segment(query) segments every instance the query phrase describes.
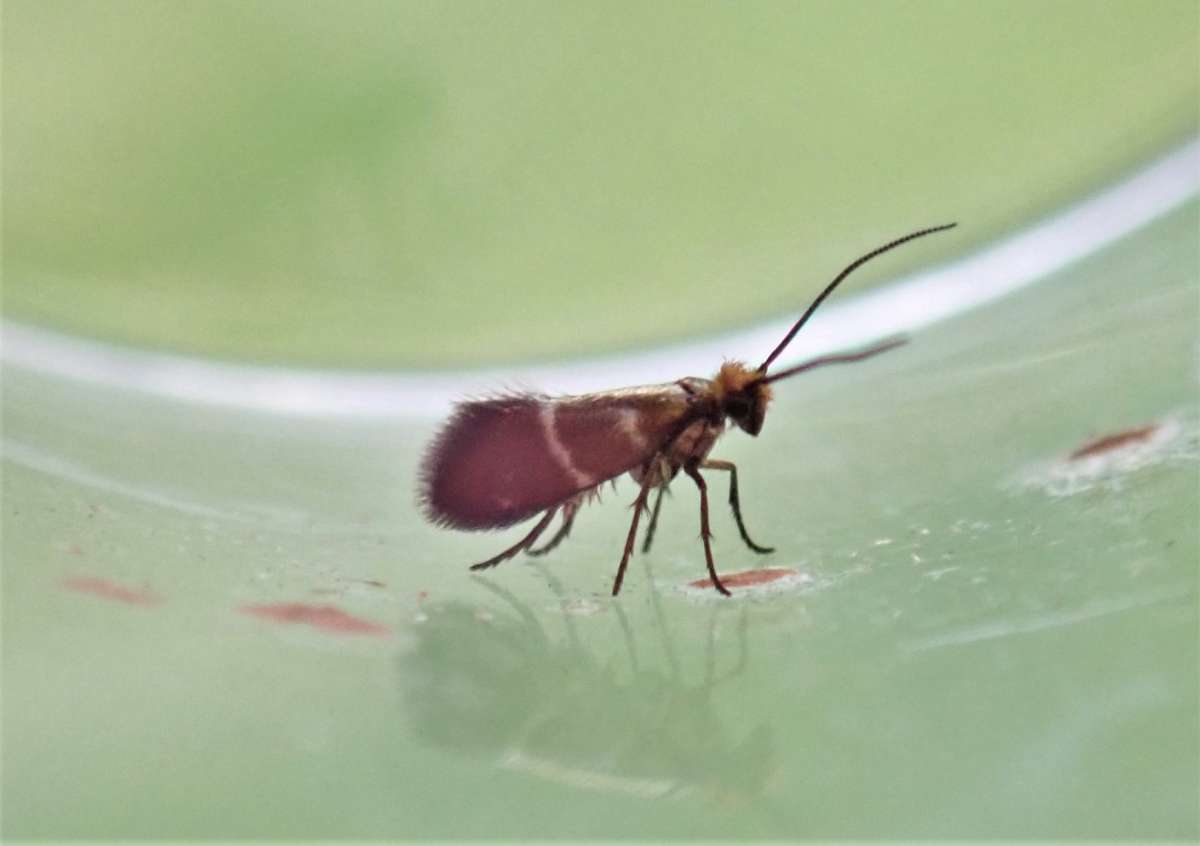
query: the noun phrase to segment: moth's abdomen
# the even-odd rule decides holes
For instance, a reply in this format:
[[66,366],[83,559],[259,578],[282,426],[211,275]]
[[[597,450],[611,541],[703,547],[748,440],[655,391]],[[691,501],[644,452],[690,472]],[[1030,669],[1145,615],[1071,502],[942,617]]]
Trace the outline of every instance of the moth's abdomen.
[[662,438],[657,437],[662,416],[627,400],[598,403],[588,397],[553,399],[535,396],[515,396],[461,404],[426,452],[419,495],[428,517],[436,523],[460,529],[498,529],[518,523],[641,464],[653,454]]

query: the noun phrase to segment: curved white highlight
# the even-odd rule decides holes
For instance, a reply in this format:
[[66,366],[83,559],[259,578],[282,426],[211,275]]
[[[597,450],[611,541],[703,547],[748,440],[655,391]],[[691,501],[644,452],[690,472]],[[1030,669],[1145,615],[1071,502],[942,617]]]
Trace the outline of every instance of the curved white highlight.
[[165,509],[205,519],[231,521],[259,526],[272,523],[292,525],[305,525],[308,521],[307,514],[254,503],[232,503],[233,509],[215,508],[193,499],[156,487],[128,483],[62,457],[45,452],[33,446],[5,437],[0,448],[0,455],[7,462],[80,486],[96,489]]
[[[412,418],[442,416],[456,399],[516,382],[552,393],[581,393],[676,379],[685,375],[706,373],[730,353],[753,360],[771,349],[795,319],[793,314],[760,327],[634,355],[605,357],[554,365],[475,370],[451,374],[336,371],[233,364],[173,354],[137,350],[73,337],[4,320],[1,358],[6,367],[185,402],[225,406],[242,410],[290,415]],[[829,351],[862,345],[887,335],[912,331],[998,299],[1044,278],[1180,206],[1200,191],[1200,140],[1193,140],[1127,179],[973,255],[910,276],[860,296],[827,305],[775,364],[777,368]]]
[[598,480],[576,468],[573,462],[573,457],[559,437],[556,426],[556,411],[553,405],[548,403],[542,405],[540,412],[540,419],[548,450],[565,474],[572,479],[579,488],[592,487]]

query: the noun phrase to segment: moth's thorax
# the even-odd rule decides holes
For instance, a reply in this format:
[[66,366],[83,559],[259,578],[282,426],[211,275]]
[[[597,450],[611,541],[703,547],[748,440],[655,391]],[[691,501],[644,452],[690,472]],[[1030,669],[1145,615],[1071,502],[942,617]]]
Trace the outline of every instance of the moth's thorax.
[[687,427],[668,449],[667,456],[672,462],[681,464],[690,459],[702,460],[708,455],[725,428],[724,420],[701,419],[696,421]]
[[650,482],[653,487],[670,481],[688,461],[701,462],[706,458],[725,428],[724,419],[714,420],[705,418],[693,422],[673,441],[670,447],[647,463],[631,470],[630,474],[639,484],[648,476],[652,477]]
[[713,381],[699,377],[686,377],[681,379],[677,380],[676,384],[688,395],[694,397],[713,396]]

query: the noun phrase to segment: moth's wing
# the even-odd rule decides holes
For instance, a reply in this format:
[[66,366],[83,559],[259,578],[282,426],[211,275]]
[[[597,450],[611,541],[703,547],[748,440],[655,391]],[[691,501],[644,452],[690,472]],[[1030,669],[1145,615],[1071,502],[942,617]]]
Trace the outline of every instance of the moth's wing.
[[660,449],[689,408],[687,392],[674,383],[590,395],[555,398],[533,395],[516,395],[461,403],[427,450],[422,468],[419,498],[430,521],[460,529],[502,528],[519,522],[647,462]]

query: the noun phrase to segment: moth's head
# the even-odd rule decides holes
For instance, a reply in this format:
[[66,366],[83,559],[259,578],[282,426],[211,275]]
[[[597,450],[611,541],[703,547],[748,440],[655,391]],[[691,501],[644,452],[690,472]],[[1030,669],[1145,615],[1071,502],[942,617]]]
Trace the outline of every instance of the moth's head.
[[764,374],[737,361],[727,361],[722,366],[713,384],[722,404],[725,416],[731,420],[740,428],[752,436],[757,436],[761,430],[766,410],[772,396],[771,389],[763,380]]

